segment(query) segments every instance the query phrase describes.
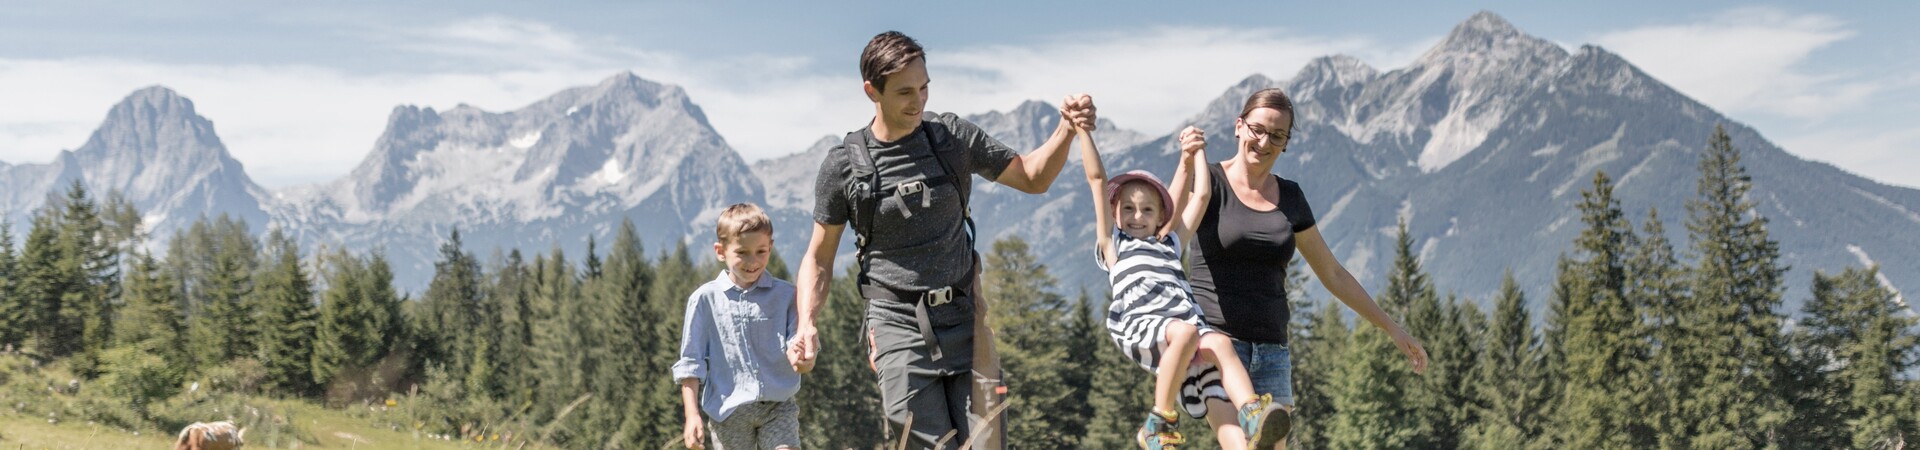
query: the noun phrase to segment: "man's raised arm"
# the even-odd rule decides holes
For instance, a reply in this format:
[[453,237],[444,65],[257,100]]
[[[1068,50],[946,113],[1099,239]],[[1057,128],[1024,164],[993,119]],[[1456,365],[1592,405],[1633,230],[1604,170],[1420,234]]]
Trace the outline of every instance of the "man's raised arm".
[[999,183],[1030,194],[1045,193],[1061,170],[1067,158],[1074,134],[1074,126],[1092,132],[1096,120],[1095,109],[1089,96],[1081,94],[1064,98],[1061,110],[1063,117],[1049,139],[1039,147],[1024,155],[1016,155],[995,181]]

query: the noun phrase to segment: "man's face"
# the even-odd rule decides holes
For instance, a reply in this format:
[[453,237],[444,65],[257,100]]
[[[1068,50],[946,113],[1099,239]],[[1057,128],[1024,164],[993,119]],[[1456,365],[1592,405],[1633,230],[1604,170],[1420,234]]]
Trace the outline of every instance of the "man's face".
[[884,89],[878,89],[871,83],[866,83],[866,90],[870,99],[877,103],[881,119],[891,125],[918,124],[928,98],[929,79],[923,57],[917,59],[901,70],[886,76]]

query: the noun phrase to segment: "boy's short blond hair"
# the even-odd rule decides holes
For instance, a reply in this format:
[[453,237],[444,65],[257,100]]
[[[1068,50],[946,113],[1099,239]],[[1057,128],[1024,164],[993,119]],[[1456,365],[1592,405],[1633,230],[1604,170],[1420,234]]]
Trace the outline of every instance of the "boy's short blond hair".
[[773,233],[773,229],[770,218],[757,205],[750,203],[739,203],[730,206],[719,215],[716,226],[716,239],[723,244],[728,244],[741,235],[756,232],[766,232],[771,239]]

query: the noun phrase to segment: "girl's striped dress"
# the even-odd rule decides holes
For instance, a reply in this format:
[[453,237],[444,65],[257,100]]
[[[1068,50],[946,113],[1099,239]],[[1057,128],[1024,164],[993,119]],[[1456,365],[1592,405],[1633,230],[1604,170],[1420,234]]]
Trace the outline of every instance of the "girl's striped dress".
[[1191,291],[1180,258],[1181,245],[1173,234],[1157,239],[1136,239],[1116,228],[1113,232],[1113,248],[1117,255],[1115,267],[1103,267],[1109,274],[1112,295],[1106,324],[1111,338],[1129,358],[1151,372],[1157,371],[1162,355],[1169,345],[1165,332],[1168,322],[1179,321],[1193,325],[1202,334],[1215,332],[1204,320],[1191,296]]

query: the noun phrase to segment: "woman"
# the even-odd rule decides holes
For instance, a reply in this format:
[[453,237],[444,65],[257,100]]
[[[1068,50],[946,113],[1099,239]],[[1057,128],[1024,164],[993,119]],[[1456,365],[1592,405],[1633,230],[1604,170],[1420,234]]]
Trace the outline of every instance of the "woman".
[[[1326,288],[1361,317],[1387,332],[1418,374],[1424,372],[1428,357],[1421,344],[1383,311],[1332,254],[1315,225],[1315,219],[1299,185],[1270,172],[1286,148],[1294,121],[1292,103],[1281,89],[1271,88],[1252,93],[1234,124],[1238,145],[1234,157],[1207,167],[1212,176],[1213,193],[1197,221],[1190,276],[1194,295],[1208,323],[1232,336],[1234,349],[1250,374],[1256,394],[1271,395],[1274,402],[1291,413],[1294,402],[1291,385],[1292,365],[1286,339],[1290,313],[1285,283],[1288,265],[1297,249]],[[1222,433],[1237,433],[1235,410],[1224,402],[1206,401],[1207,419]],[[1273,448],[1285,448],[1283,439]]]

